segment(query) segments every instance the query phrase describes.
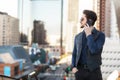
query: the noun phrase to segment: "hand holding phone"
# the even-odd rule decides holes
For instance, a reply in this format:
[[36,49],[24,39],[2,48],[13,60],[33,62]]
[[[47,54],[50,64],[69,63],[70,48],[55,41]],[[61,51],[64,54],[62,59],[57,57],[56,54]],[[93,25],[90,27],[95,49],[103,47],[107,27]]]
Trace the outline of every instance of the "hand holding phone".
[[86,36],[90,35],[93,28],[94,27],[89,27],[92,26],[93,26],[93,21],[90,19],[88,19],[86,23],[86,26],[84,30],[85,30]]

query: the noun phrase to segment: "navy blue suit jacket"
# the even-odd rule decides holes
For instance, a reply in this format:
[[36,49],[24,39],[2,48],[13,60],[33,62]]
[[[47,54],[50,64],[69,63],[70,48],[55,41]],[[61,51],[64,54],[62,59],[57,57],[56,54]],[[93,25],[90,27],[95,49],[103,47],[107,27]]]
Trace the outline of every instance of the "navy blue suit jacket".
[[[92,34],[88,36],[87,37],[87,50],[86,48],[87,52],[87,64],[89,69],[92,70],[96,69],[97,68],[102,64],[101,59],[101,55],[103,47],[105,41],[105,37],[104,33],[103,33],[99,31],[94,28],[92,31]],[[72,56],[72,67],[77,67],[78,63],[78,61],[81,55],[82,45],[82,38],[83,32],[79,33],[79,34],[75,36],[74,45]]]

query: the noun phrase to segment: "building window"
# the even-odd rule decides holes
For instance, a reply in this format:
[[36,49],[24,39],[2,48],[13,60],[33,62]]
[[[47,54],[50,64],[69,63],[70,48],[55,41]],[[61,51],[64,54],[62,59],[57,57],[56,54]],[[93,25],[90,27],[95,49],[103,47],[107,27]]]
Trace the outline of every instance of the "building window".
[[53,52],[55,52],[55,49],[53,49]]
[[3,35],[5,32],[5,30],[3,30]]
[[3,29],[5,26],[6,25],[3,25]]
[[59,52],[59,49],[57,49],[57,52]]
[[3,40],[2,44],[5,45],[5,42]]

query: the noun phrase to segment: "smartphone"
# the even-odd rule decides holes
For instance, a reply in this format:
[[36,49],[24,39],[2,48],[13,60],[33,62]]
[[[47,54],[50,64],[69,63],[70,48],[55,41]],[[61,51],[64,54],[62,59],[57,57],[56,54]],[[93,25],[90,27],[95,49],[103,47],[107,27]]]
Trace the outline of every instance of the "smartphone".
[[92,26],[93,22],[91,19],[88,19],[86,25],[87,26]]

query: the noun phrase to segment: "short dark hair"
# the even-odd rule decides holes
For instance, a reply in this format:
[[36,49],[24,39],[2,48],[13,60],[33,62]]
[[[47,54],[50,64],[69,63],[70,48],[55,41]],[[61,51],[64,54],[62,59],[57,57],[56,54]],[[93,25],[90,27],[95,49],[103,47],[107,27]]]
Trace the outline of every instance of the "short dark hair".
[[87,20],[90,19],[93,21],[92,25],[94,25],[96,20],[97,20],[97,16],[95,12],[90,10],[84,10],[83,13],[84,14],[86,15]]

